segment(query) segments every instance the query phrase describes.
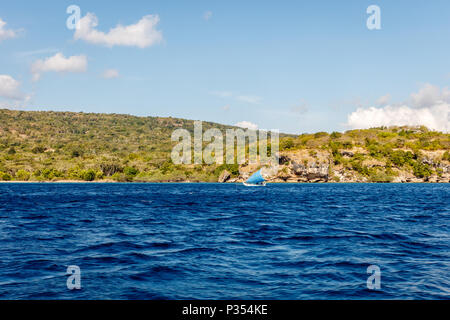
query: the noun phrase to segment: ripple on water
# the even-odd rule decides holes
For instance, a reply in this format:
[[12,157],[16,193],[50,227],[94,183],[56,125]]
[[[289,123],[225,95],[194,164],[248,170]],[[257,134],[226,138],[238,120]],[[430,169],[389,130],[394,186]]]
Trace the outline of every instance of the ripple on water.
[[[432,299],[450,299],[448,275],[450,268],[450,187],[446,184],[322,184],[275,184],[262,188],[246,188],[240,185],[226,184],[0,184],[0,234],[2,245],[0,252],[0,299],[187,299],[192,298],[229,299]],[[65,271],[68,265],[79,265],[82,271],[83,291],[67,292]],[[372,264],[380,265],[382,273],[382,291],[373,291],[366,289],[367,267]]]

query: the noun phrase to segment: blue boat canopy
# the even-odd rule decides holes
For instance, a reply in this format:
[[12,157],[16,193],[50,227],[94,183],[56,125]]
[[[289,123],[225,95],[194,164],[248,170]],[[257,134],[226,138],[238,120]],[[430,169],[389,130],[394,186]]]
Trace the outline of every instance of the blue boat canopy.
[[261,173],[261,170],[260,170],[256,172],[246,181],[246,183],[251,184],[257,184],[262,182],[265,181]]

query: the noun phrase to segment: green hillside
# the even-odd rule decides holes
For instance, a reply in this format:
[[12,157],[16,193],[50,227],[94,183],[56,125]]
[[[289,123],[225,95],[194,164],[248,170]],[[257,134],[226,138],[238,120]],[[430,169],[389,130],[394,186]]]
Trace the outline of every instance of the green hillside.
[[[182,127],[193,133],[194,121],[173,118],[151,117],[141,117],[113,114],[94,114],[63,112],[41,112],[0,110],[0,179],[47,181],[56,180],[83,180],[87,181],[109,179],[120,181],[176,181],[180,180],[205,181],[216,181],[220,173],[215,166],[174,166],[169,158],[172,148],[171,134],[174,130]],[[203,130],[215,127],[222,131],[232,127],[203,121]]]
[[[89,113],[16,111],[2,109],[0,113],[0,181],[53,181],[58,180],[107,181],[216,181],[224,169],[231,173],[231,177],[240,181],[246,166],[228,165],[174,165],[169,158],[174,143],[170,140],[173,129],[184,128],[193,133],[194,121],[174,118],[146,117],[112,114],[93,114]],[[443,174],[449,159],[450,135],[422,128],[406,128],[379,128],[364,130],[353,130],[342,133],[329,133],[323,132],[293,136],[282,135],[280,143],[281,156],[286,155],[290,162],[304,163],[320,162],[329,164],[326,181],[338,181],[339,172],[357,177],[376,177],[388,181],[402,173],[409,173],[419,178]],[[232,127],[203,121],[203,129],[218,128],[223,132]],[[293,169],[284,163],[286,172]]]

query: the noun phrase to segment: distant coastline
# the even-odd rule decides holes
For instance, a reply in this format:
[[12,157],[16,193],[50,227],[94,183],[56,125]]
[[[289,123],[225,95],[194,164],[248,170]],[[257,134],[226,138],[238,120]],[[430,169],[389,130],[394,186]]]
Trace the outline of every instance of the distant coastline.
[[[170,156],[176,143],[170,138],[173,132],[181,127],[192,135],[195,121],[168,117],[140,117],[128,115],[40,111],[42,112],[0,109],[0,181],[18,181],[69,183],[98,182],[104,183],[119,182],[188,183],[206,182],[241,183],[259,169],[262,165],[245,163],[241,164],[174,164]],[[360,182],[389,183],[450,182],[450,134],[430,130],[425,127],[404,127],[383,127],[342,132],[320,132],[295,135],[280,134],[279,149],[279,169],[277,175],[268,181],[278,183],[299,183]],[[203,122],[203,132],[212,128],[222,131],[236,127],[207,122]]]
[[[240,184],[243,182],[224,182],[226,183],[218,182],[192,181],[155,181],[149,182],[141,181],[125,182],[121,182],[110,180],[89,181],[71,180],[59,180],[55,181],[0,181],[0,184],[65,184],[113,184],[117,183],[124,184],[231,184]],[[351,182],[338,182],[334,181],[322,182],[296,182],[292,181],[288,182],[272,182],[268,181],[267,184],[333,184],[436,184],[449,183],[440,181],[434,182],[423,181],[405,182],[357,182],[359,181]]]

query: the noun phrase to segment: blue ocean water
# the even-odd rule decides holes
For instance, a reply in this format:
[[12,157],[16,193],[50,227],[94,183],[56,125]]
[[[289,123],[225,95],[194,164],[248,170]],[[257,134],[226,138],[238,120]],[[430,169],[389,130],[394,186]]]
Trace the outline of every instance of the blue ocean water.
[[[446,184],[270,184],[266,187],[252,188],[231,184],[0,184],[0,299],[450,299],[450,186]],[[369,290],[366,285],[368,265],[378,265],[381,270],[381,290]],[[68,290],[66,270],[70,264],[81,268],[81,290]]]

